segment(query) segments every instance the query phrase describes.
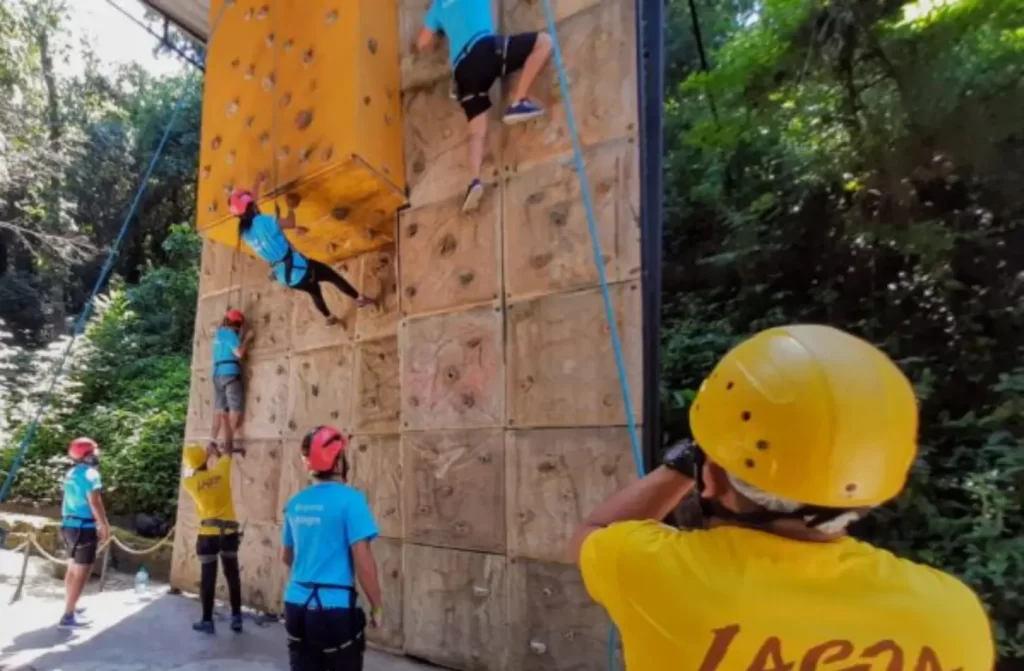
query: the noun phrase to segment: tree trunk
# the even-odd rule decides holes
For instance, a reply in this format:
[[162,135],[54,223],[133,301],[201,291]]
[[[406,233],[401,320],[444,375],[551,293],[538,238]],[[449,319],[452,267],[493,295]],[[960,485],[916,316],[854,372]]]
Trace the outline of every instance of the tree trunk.
[[[46,199],[46,210],[44,227],[47,232],[57,234],[61,233],[61,183],[60,176],[61,166],[58,158],[61,154],[61,143],[63,132],[63,125],[60,113],[60,101],[50,42],[50,27],[44,24],[39,26],[37,34],[37,45],[39,49],[41,69],[47,96],[47,117],[50,157],[52,161],[50,182]],[[67,281],[67,268],[62,259],[54,258],[52,267],[49,273],[50,287],[49,292],[50,296],[48,313],[50,337],[55,339],[66,332],[65,290]]]

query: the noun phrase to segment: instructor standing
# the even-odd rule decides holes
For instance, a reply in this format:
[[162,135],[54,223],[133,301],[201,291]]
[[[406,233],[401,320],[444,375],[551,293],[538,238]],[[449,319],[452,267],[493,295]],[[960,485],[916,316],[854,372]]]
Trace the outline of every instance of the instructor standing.
[[357,578],[371,605],[371,626],[380,627],[383,616],[377,571],[370,543],[379,533],[364,494],[347,485],[348,463],[343,454],[347,441],[340,431],[330,426],[319,426],[309,431],[301,443],[301,451],[306,465],[316,482],[293,496],[284,509],[281,559],[291,572],[284,599],[291,671],[362,671],[365,643],[366,617],[359,606],[355,583]]

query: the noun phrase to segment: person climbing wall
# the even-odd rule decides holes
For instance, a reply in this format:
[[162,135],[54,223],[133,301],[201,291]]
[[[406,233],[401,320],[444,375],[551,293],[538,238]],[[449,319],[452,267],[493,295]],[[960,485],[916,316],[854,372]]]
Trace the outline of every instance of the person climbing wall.
[[74,464],[64,476],[63,487],[62,518],[61,535],[68,553],[68,563],[65,575],[66,598],[65,611],[59,623],[59,628],[77,628],[85,624],[76,619],[77,605],[89,576],[99,548],[110,536],[110,528],[102,498],[103,488],[99,470],[99,449],[97,443],[89,438],[83,437],[72,440],[68,448],[68,455]]
[[[674,445],[664,454],[661,466],[600,504],[576,531],[570,547],[590,596],[603,605],[621,633],[627,670],[642,671],[678,668],[723,671],[735,669],[778,669],[835,667],[859,668],[846,660],[884,657],[891,668],[991,670],[995,660],[992,631],[980,598],[955,577],[899,557],[846,535],[848,526],[902,492],[917,454],[918,406],[912,384],[885,353],[864,340],[825,325],[793,325],[762,331],[729,351],[703,382],[688,411],[693,440]],[[693,490],[700,498],[707,529],[676,530],[660,522]]]
[[284,597],[290,667],[292,671],[358,671],[363,668],[366,616],[359,606],[355,583],[357,578],[370,604],[370,624],[376,628],[382,625],[383,611],[377,570],[370,544],[379,534],[365,494],[347,485],[348,464],[344,454],[347,439],[337,428],[319,425],[307,433],[300,446],[305,464],[316,482],[295,494],[285,506],[282,529],[281,558],[290,573]]
[[245,455],[245,449],[241,439],[245,395],[242,362],[246,355],[247,348],[254,335],[254,331],[245,328],[244,314],[239,310],[233,309],[227,311],[221,324],[215,333],[213,341],[213,359],[214,415],[210,442],[215,447],[222,425],[224,430],[224,445],[228,451]]
[[289,202],[287,215],[283,218],[262,214],[257,205],[261,185],[266,176],[261,173],[252,191],[236,189],[229,198],[229,211],[239,218],[239,235],[254,252],[271,265],[275,279],[283,285],[309,294],[319,312],[326,318],[329,325],[339,324],[342,320],[332,315],[324,299],[320,284],[326,281],[354,300],[359,308],[375,304],[374,300],[359,293],[352,285],[329,266],[304,256],[293,248],[282,231],[292,229],[302,230],[297,227],[294,207]]
[[231,612],[231,629],[237,633],[242,631],[241,591],[238,553],[242,533],[234,509],[231,482],[231,465],[230,452],[222,456],[214,446],[187,445],[183,453],[183,464],[187,472],[181,484],[196,506],[199,523],[196,551],[201,567],[200,597],[203,619],[193,624],[193,630],[201,633],[214,634],[213,610],[216,587],[218,556],[227,582]]
[[543,109],[528,98],[529,91],[538,74],[550,56],[553,47],[551,37],[543,31],[510,35],[496,34],[490,0],[432,0],[413,51],[422,51],[434,46],[438,33],[443,31],[449,41],[449,58],[453,75],[455,94],[468,120],[470,136],[469,149],[472,177],[463,202],[463,212],[470,212],[478,209],[483,193],[481,175],[488,125],[488,112],[491,107],[489,91],[496,81],[521,69],[522,73],[513,95],[513,103],[505,110],[504,123],[511,125],[535,118],[543,113]]

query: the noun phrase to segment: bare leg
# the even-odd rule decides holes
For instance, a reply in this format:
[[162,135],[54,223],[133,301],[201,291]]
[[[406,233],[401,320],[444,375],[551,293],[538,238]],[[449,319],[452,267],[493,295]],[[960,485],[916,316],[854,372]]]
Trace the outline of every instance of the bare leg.
[[228,424],[228,447],[233,452],[240,452],[244,457],[245,453],[244,446],[236,448],[236,443],[242,442],[243,436],[242,428],[243,416],[243,412],[230,412]]
[[489,114],[485,112],[478,115],[469,121],[469,131],[470,135],[469,148],[470,161],[473,179],[480,179],[482,170],[489,119]]
[[553,44],[551,37],[545,32],[540,32],[537,36],[532,52],[523,65],[523,69],[515,90],[513,101],[516,102],[529,96],[529,92],[537,76],[551,55]]
[[[211,435],[211,439],[216,443],[222,424],[227,425],[226,417],[227,413],[217,411],[214,415],[212,424]],[[226,433],[230,434],[230,430],[226,425]],[[226,436],[230,440],[230,435]]]
[[73,563],[68,566],[65,577],[66,593],[65,615],[75,614],[74,613],[87,581],[91,565],[82,565]]

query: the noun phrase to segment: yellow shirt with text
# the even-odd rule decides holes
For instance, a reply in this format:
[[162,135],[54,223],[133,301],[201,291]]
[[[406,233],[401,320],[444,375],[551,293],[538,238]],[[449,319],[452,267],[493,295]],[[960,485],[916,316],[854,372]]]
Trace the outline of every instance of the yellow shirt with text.
[[[220,458],[209,468],[197,471],[192,475],[184,479],[183,486],[196,504],[198,520],[215,519],[226,521],[237,521],[233,504],[231,481],[231,459],[225,456]],[[217,535],[222,532],[219,528],[200,525],[198,535]],[[224,533],[236,533],[231,530]]]
[[994,642],[986,613],[974,592],[953,577],[851,538],[825,543],[802,542],[747,528],[723,526],[707,530],[680,531],[655,522],[623,522],[592,533],[581,548],[580,567],[589,594],[606,609],[621,632],[627,671],[664,671],[668,669],[718,671],[991,671],[994,663]]

